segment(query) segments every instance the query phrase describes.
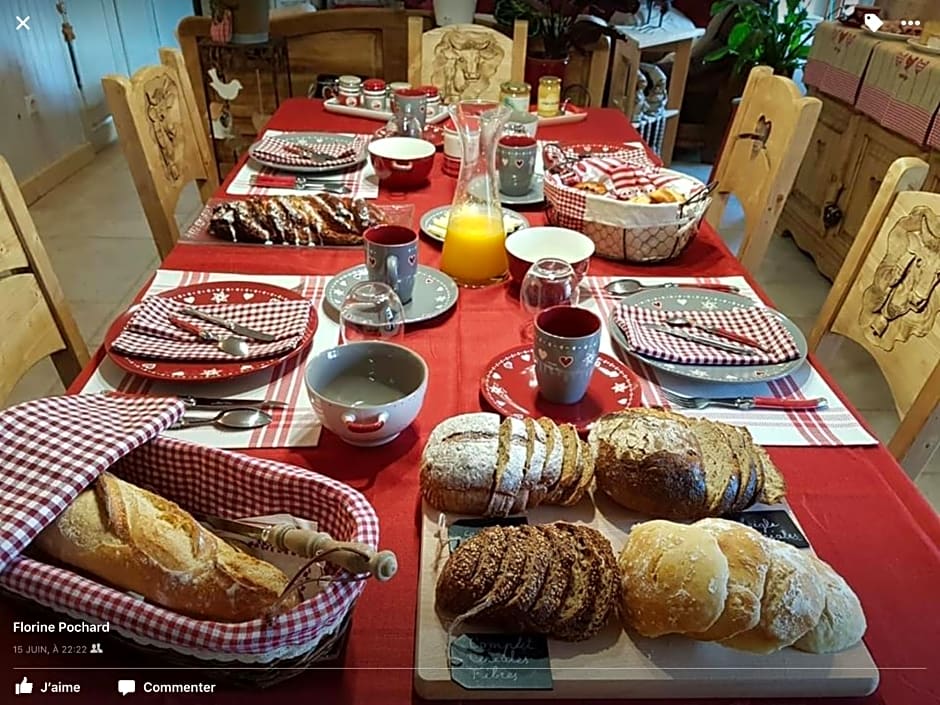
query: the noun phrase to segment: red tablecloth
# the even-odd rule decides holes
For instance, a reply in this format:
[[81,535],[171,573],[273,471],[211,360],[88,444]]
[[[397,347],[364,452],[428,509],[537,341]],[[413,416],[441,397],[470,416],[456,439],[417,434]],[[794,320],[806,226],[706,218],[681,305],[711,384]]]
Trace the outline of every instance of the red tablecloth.
[[[344,670],[309,671],[265,693],[228,691],[212,696],[164,696],[162,701],[258,705],[263,702],[377,705],[395,705],[413,700],[412,680],[419,541],[417,529],[418,462],[425,437],[437,422],[456,413],[479,409],[478,383],[484,364],[494,355],[517,344],[522,312],[501,287],[462,291],[457,313],[444,321],[409,333],[408,345],[427,359],[432,372],[426,401],[418,421],[396,441],[380,449],[362,450],[347,446],[325,431],[318,448],[255,451],[251,453],[308,467],[337,478],[361,490],[373,502],[381,521],[382,545],[398,552],[400,572],[390,584],[369,584],[357,605]],[[789,481],[789,499],[819,555],[833,564],[859,593],[870,621],[866,641],[882,671],[881,688],[864,702],[919,705],[940,701],[940,599],[940,520],[883,446],[859,448],[771,448],[770,453]],[[42,680],[76,682],[98,702],[118,702],[116,679],[137,677],[139,694],[143,679],[159,682],[199,681],[198,669],[189,674],[135,670],[133,666],[160,665],[104,642],[105,655],[18,654],[13,646],[91,644],[94,638],[11,633],[14,620],[36,621],[40,618],[1,601],[3,648],[23,670],[13,671],[3,689],[27,675],[40,689]],[[165,259],[164,268],[249,273],[334,273],[361,260],[361,252],[226,245],[180,245]],[[742,269],[711,229],[706,226],[681,258],[663,267],[638,267],[594,260],[592,274],[681,276],[741,274]],[[271,120],[271,128],[286,130],[374,131],[377,123],[325,113],[317,102],[294,98],[284,103]],[[612,110],[592,110],[586,123],[541,129],[539,137],[598,142],[638,138],[622,114]],[[450,200],[455,181],[441,174],[437,165],[431,186],[399,198],[415,203],[416,215]],[[422,242],[420,260],[427,265],[439,262],[439,248]],[[62,667],[120,668],[100,671],[61,671]],[[542,213],[531,212],[531,220],[542,223]],[[382,200],[395,201],[396,195],[383,193]]]

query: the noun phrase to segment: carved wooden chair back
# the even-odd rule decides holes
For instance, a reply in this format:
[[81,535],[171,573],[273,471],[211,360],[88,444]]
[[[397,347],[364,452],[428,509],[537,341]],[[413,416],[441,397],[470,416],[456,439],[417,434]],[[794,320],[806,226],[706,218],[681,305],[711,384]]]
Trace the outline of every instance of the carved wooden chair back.
[[0,382],[0,406],[4,403],[14,386],[31,367],[46,356],[50,356],[65,386],[69,385],[88,361],[89,355],[36,230],[13,174],[6,161],[0,156],[0,302]]
[[706,217],[713,227],[718,228],[730,196],[735,195],[741,203],[745,216],[745,235],[738,254],[739,261],[752,273],[756,273],[762,261],[814,130],[821,108],[821,101],[816,98],[802,97],[796,84],[788,78],[774,75],[770,68],[762,66],[752,69],[742,99],[731,126],[715,172],[718,187]]
[[175,209],[182,189],[191,181],[196,180],[203,202],[208,200],[218,183],[209,148],[205,125],[199,117],[192,88],[179,51],[162,47],[160,51],[160,65],[143,67],[130,78],[118,75],[104,76],[102,85],[113,116],[119,139],[161,258],[167,255],[179,238]]
[[452,103],[462,99],[499,100],[501,83],[508,81],[523,81],[528,30],[528,22],[516,20],[512,39],[495,29],[476,24],[444,26],[424,32],[424,18],[412,15],[408,20],[408,80],[413,86],[431,84],[439,88],[443,102]]
[[811,351],[818,348],[823,359],[834,355],[839,339],[824,336],[831,332],[860,344],[874,359],[889,385],[901,422],[887,447],[912,477],[916,477],[932,454],[938,434],[936,405],[940,397],[940,240],[940,194],[919,191],[926,179],[929,165],[916,158],[901,158],[892,164],[837,276],[808,341]]

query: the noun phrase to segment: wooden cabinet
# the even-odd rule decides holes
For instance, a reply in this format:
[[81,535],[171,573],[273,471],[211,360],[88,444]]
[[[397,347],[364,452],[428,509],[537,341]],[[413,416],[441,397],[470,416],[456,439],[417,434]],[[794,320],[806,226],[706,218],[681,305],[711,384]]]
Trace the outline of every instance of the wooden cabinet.
[[[860,227],[890,165],[901,156],[916,156],[927,159],[929,155],[924,148],[886,130],[852,108],[826,95],[814,92],[823,102],[822,112],[809,147],[780,220],[779,229],[793,236],[798,246],[812,256],[820,272],[831,279],[835,277]],[[934,153],[931,162],[933,166],[927,189],[940,192],[940,153]]]

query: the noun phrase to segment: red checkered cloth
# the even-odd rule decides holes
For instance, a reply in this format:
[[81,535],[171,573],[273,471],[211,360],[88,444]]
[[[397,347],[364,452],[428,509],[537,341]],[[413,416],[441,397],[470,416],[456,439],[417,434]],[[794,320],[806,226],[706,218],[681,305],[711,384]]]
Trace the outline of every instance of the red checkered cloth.
[[[652,358],[684,364],[713,365],[756,365],[775,364],[798,358],[799,351],[793,338],[775,315],[760,307],[739,308],[727,311],[692,310],[678,312],[668,312],[635,306],[623,305],[617,309],[616,319],[631,349]],[[653,329],[652,324],[666,325],[667,319],[681,317],[696,324],[725,330],[747,336],[770,353],[758,352],[753,355],[740,355],[679,338]],[[689,326],[678,330],[725,343],[732,342]]]
[[265,136],[258,142],[252,146],[250,154],[259,156],[267,162],[290,167],[340,167],[354,164],[357,160],[359,155],[366,146],[365,136],[356,136],[352,142],[345,141],[324,142],[308,146],[319,153],[339,156],[344,155],[340,158],[323,161],[309,158],[297,152],[297,146],[293,143],[275,136]]
[[[182,402],[167,399],[76,396],[36,402],[11,409],[0,416],[0,427],[14,434],[0,449],[3,485],[14,488],[0,505],[4,520],[11,516],[12,499],[28,509],[17,512],[18,521],[0,523],[5,553],[13,556],[105,468],[123,479],[181,504],[186,510],[234,518],[283,512],[308,519],[337,540],[360,542],[377,549],[379,536],[378,516],[361,493],[335,480],[306,469],[162,437],[140,446],[182,415]],[[364,581],[331,582],[315,595],[269,624],[260,619],[238,623],[222,623],[188,618],[68,570],[29,558],[8,559],[7,569],[0,576],[0,586],[57,611],[92,622],[110,623],[111,629],[139,643],[160,646],[204,658],[226,656],[245,662],[266,662],[305,653],[340,625],[364,587]],[[36,497],[28,502],[21,498],[28,494]],[[20,450],[11,454],[11,444]]]
[[[186,360],[231,360],[232,356],[220,350],[215,342],[202,340],[194,333],[184,330],[169,319],[172,315],[213,334],[233,335],[229,330],[180,312],[190,304],[162,297],[149,297],[142,302],[111,347],[119,352],[137,357]],[[286,352],[296,347],[303,337],[310,319],[311,303],[306,300],[275,300],[263,303],[202,305],[197,308],[201,311],[277,337],[273,342],[248,341],[248,354],[240,360],[268,357]]]
[[616,157],[607,156],[586,158],[579,161],[570,167],[575,174],[566,175],[561,179],[566,186],[575,186],[581,182],[588,181],[601,183],[607,187],[609,195],[620,200],[627,200],[642,193],[647,193],[685,179],[681,174],[664,170],[650,162],[644,164],[631,157]]
[[95,395],[52,397],[28,402],[0,412],[0,572],[16,558],[31,541],[68,506],[83,489],[121,457],[175,423],[182,415],[185,406],[179,400],[164,398],[135,398]]

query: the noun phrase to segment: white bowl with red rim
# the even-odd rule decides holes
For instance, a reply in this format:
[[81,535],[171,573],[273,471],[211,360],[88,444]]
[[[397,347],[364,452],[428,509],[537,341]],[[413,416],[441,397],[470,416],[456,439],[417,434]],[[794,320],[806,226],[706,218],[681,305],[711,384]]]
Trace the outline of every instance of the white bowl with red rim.
[[372,140],[368,147],[372,166],[380,181],[389,188],[400,189],[414,188],[421,185],[427,180],[433,165],[436,149],[434,144],[425,140],[409,137],[400,137],[396,136]]
[[530,266],[540,259],[547,258],[556,258],[568,262],[578,275],[579,280],[587,273],[590,259],[595,250],[595,242],[580,232],[567,228],[552,226],[537,226],[520,229],[509,235],[505,241],[505,247],[508,255],[510,275],[513,282],[517,285],[521,284]]

